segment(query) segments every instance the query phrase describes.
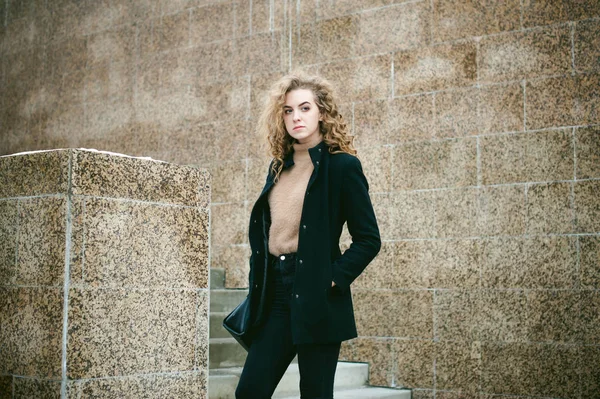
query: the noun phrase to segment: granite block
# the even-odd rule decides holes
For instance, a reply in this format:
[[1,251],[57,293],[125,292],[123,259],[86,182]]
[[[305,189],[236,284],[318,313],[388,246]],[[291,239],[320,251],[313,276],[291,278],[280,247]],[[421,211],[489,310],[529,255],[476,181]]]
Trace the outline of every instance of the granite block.
[[426,240],[393,241],[393,256],[394,272],[390,277],[390,282],[393,288],[418,289],[434,287],[437,269],[434,247],[435,249],[435,245],[432,241]]
[[392,182],[392,191],[437,188],[440,184],[440,173],[439,150],[441,146],[440,142],[424,141],[408,143],[397,146],[393,149],[393,162],[394,178]]
[[463,342],[439,341],[434,343],[435,361],[435,385],[436,389],[449,390],[460,390],[472,394],[476,394],[479,390],[479,383],[481,372],[481,356],[482,354],[481,341]]
[[475,36],[482,36],[500,32],[520,29],[520,2],[516,0],[510,0],[499,3],[489,4],[474,0],[442,0],[434,2],[433,15],[433,36],[435,41],[440,42]]
[[237,39],[234,43],[234,50],[232,59],[234,76],[239,76],[249,74],[272,72],[282,72],[287,69],[289,61],[288,37],[280,30],[276,30],[271,32],[259,33]]
[[526,238],[515,237],[493,238],[482,240],[482,286],[487,288],[504,289],[520,288],[525,289],[575,289],[578,278],[576,265],[577,261],[576,239],[565,236],[533,236]]
[[432,341],[412,340],[405,340],[395,339],[392,344],[392,350],[394,354],[394,381],[397,386],[408,388],[430,388],[434,386],[433,382],[434,374],[434,355],[435,357],[434,345]]
[[489,342],[482,344],[482,367],[481,390],[487,393],[552,397],[577,397],[579,388],[579,373],[581,365],[577,346],[565,345],[550,343],[523,343]]
[[[347,38],[353,39],[352,48],[356,51],[353,55],[358,56],[370,54],[391,52],[428,45],[430,41],[430,6],[428,2],[409,2],[379,9],[368,10],[361,13],[349,16],[357,20],[358,30],[348,33],[342,32],[343,41]],[[327,24],[332,20],[322,21]]]
[[431,192],[435,200],[435,229],[436,237],[442,238],[459,237],[466,237],[479,235],[478,222],[477,222],[480,212],[480,206],[478,198],[479,194],[477,188],[460,188]]
[[435,277],[432,287],[441,288],[478,288],[480,282],[481,246],[479,240],[469,239],[459,239],[455,240],[438,240],[432,241],[432,245],[428,245],[428,250],[432,251],[433,255],[433,263],[435,271]]
[[135,64],[127,62],[116,62],[114,63],[103,63],[87,70],[85,78],[85,83],[86,101],[92,102],[107,101],[112,98],[131,99],[133,95],[133,88],[135,76]]
[[368,147],[360,149],[358,153],[359,158],[362,162],[364,173],[368,181],[369,187],[369,192],[373,193],[378,192],[389,192],[391,184],[392,148],[385,146],[379,146],[375,147]]
[[[83,138],[82,142],[80,146],[86,148],[91,148],[102,150],[111,150],[110,146],[103,142],[101,138],[109,136],[114,132],[122,129],[134,122],[135,112],[135,104],[132,97],[115,97],[108,99],[86,104],[86,108],[94,111],[83,114],[83,126],[86,132],[87,137]],[[166,101],[163,104],[163,109],[167,110],[174,105]],[[161,103],[165,96],[159,99],[155,98],[156,103]],[[175,115],[180,116],[185,112],[183,110]],[[88,144],[95,143],[93,147]],[[155,112],[158,108],[158,105],[156,105]]]
[[323,58],[329,60],[344,58],[350,58],[356,56],[360,30],[361,28],[360,23],[361,15],[349,15],[321,21],[315,27],[318,40],[318,49]]
[[14,398],[33,398],[56,399],[61,399],[61,381],[26,378],[14,377]]
[[457,43],[443,44],[395,53],[393,61],[394,65],[394,95],[434,91],[455,87],[469,86],[475,83],[477,78],[476,45],[474,41],[462,41]]
[[481,122],[478,113],[478,107],[480,94],[478,88],[461,88],[461,89],[442,91],[434,94],[435,110],[435,134],[437,138],[460,137],[479,134]]
[[438,394],[439,396],[441,391],[428,390],[424,389],[412,389],[411,392],[411,399],[434,399],[434,393]]
[[477,140],[474,138],[465,138],[459,139],[443,140],[436,143],[438,169],[439,173],[437,187],[464,187],[477,185]]
[[598,123],[600,119],[600,106],[597,101],[600,84],[600,74],[580,74],[576,75],[526,81],[526,100],[527,129],[541,129],[546,127],[580,125]]
[[[527,233],[531,234],[564,233],[570,233],[574,231],[574,217],[573,208],[571,200],[572,183],[548,183],[546,184],[532,184],[528,186],[526,194],[527,210]],[[577,199],[577,187],[575,190]],[[581,199],[585,198],[585,194]]]
[[81,220],[83,232],[82,236],[84,249],[83,284],[95,287],[181,287],[208,288],[208,211],[195,208],[164,206],[143,203],[97,198],[86,198],[84,216]]
[[482,86],[479,92],[478,114],[479,118],[479,128],[481,133],[486,133],[516,131],[520,131],[524,129],[524,95],[523,88],[520,83],[505,84]]
[[435,211],[437,207],[437,196],[435,191],[404,191],[391,196],[393,201],[391,205],[393,207],[391,211],[394,215],[393,224],[393,230],[390,235],[393,239],[406,238],[428,238],[436,236],[435,224],[436,220]]
[[480,137],[482,178],[483,184],[496,184],[526,182],[534,181],[573,180],[574,161],[573,136],[571,129],[560,129],[516,134],[500,135]]
[[246,76],[235,80],[206,85],[202,82],[192,85],[191,90],[191,94],[196,100],[195,122],[205,122],[232,119],[244,120],[248,117],[249,113],[250,79]]
[[394,195],[390,194],[371,194],[371,198],[379,229],[381,238],[383,240],[391,239],[396,236],[396,230],[397,228],[396,223],[398,219],[399,210],[395,206],[396,201]]
[[353,294],[357,328],[365,336],[421,338],[428,339],[433,339],[432,312],[433,295],[431,291],[423,290],[389,290],[367,291],[356,289]]
[[394,359],[392,350],[394,343],[392,339],[386,339],[370,337],[360,337],[352,340],[352,357],[348,360],[352,361],[369,362],[369,385],[390,386],[393,379],[393,365]]
[[596,20],[591,20],[587,21],[575,22],[574,47],[574,57],[575,69],[579,72],[600,70],[600,22]]
[[1,322],[0,337],[0,356],[3,360],[0,364],[0,373],[27,376],[56,379],[61,377],[61,366],[63,315],[63,300],[62,289],[52,288],[22,287],[0,287],[0,318]]
[[354,135],[354,145],[358,148],[362,148],[372,146],[378,146],[382,144],[389,144],[385,138],[386,132],[389,132],[388,123],[390,117],[389,100],[375,100],[369,101],[354,103],[353,113]]
[[250,201],[252,207],[261,193],[266,183],[266,179],[270,162],[269,158],[264,157],[262,158],[249,158],[247,167],[246,196],[246,200]]
[[[585,290],[578,293],[576,292],[572,294],[573,300],[580,299],[580,320],[575,320],[574,324],[581,329],[581,341],[588,346],[589,344],[596,345],[600,344],[600,316],[598,312],[600,304],[600,292],[596,290]],[[576,314],[564,316],[570,320],[565,320],[565,323],[571,321],[570,319],[578,317]],[[564,328],[568,328],[566,325]]]
[[175,398],[188,399],[203,397],[208,397],[208,372],[186,372],[184,373],[155,375],[138,375],[124,378],[96,379],[84,380],[80,383],[81,399],[96,398],[102,397],[108,399],[131,399],[142,398],[155,399],[168,397]]
[[2,375],[4,376],[0,376],[0,399],[13,399],[13,387],[12,389],[13,381],[13,376],[11,375]]
[[554,26],[523,32],[519,31],[498,35],[483,37],[479,43],[478,62],[478,82],[498,82],[531,78],[571,72],[571,35],[569,26],[563,25],[561,26]]
[[213,246],[211,249],[211,268],[220,268],[225,269],[225,275],[226,279],[225,284],[225,288],[248,288],[249,268],[249,258],[251,254],[251,248],[247,245],[230,245],[226,246]]
[[196,313],[196,331],[194,368],[193,370],[208,373],[209,339],[209,314],[210,298],[208,290],[201,290],[197,292]]
[[581,288],[586,289],[600,289],[600,237],[596,236],[581,236],[577,239],[579,240],[580,260],[579,267]]
[[207,182],[210,177],[207,171],[194,168],[126,156],[115,156],[111,154],[88,151],[73,150],[72,190],[74,195],[89,195],[132,199],[204,207],[208,205],[209,190],[200,190]]
[[526,292],[522,290],[484,290],[480,292],[479,301],[479,308],[477,314],[477,326],[481,341],[514,341],[523,342],[528,340],[528,304]]
[[333,0],[318,1],[317,16],[320,19],[327,19],[343,15],[355,13],[359,13],[363,11],[388,5],[391,1],[389,0],[343,0],[339,1]]
[[597,394],[600,390],[600,347],[596,346],[584,346],[580,348],[580,359],[582,365],[589,365],[581,370],[581,399],[592,399],[597,396]]
[[190,40],[193,45],[201,44],[234,37],[235,31],[235,8],[233,2],[211,4],[201,7],[195,8],[191,11],[190,24]]
[[582,336],[582,328],[579,316],[580,309],[584,303],[582,299],[582,293],[575,291],[564,291],[546,290],[544,291],[529,291],[527,294],[527,300],[528,314],[527,319],[528,331],[528,341],[533,342],[580,343]]
[[14,155],[0,157],[0,168],[3,172],[0,176],[0,198],[5,198],[21,196],[30,196],[47,194],[66,193],[68,185],[69,150],[58,150],[56,151],[48,151],[38,152],[22,156]]
[[596,0],[580,0],[576,1],[568,0],[524,0],[522,6],[522,23],[523,27],[529,27],[543,25],[549,25],[554,23],[586,19],[600,15],[600,10],[598,9]]
[[[38,48],[47,44],[47,40],[48,24],[40,18],[32,17],[24,17],[8,18],[0,31],[2,34],[2,39],[0,42],[0,47],[5,53],[9,53],[19,51],[25,48],[31,49]],[[4,14],[0,13],[0,17],[4,18]],[[18,4],[22,2],[10,3],[13,4]]]
[[0,200],[0,285],[5,285],[14,284],[14,280],[16,275],[17,249],[18,243],[17,239],[18,219],[18,200]]
[[578,128],[575,129],[575,142],[577,161],[577,166],[576,175],[577,179],[596,178],[600,177],[600,127],[596,126],[594,127]]
[[72,37],[63,41],[51,42],[46,51],[47,56],[45,68],[46,73],[58,74],[58,75],[74,73],[85,69],[88,61],[87,40],[83,37]]
[[379,55],[362,58],[349,60],[335,61],[330,63],[324,64],[319,67],[319,74],[329,80],[337,88],[338,98],[338,102],[343,103],[353,101],[370,100],[388,98],[391,92],[391,88],[390,73],[392,60],[390,55]]
[[66,238],[68,206],[66,197],[40,197],[20,200],[18,213],[19,221],[17,244],[18,245],[17,254],[16,271],[13,283],[19,285],[34,285],[62,287],[64,279],[65,263],[65,242]]
[[[317,64],[320,60],[319,45],[320,42],[319,33],[317,29],[318,24],[312,23],[297,24],[295,34],[292,35],[292,69],[294,70],[299,69],[307,65]],[[300,4],[305,4],[304,2]]]
[[230,203],[215,205],[211,205],[211,247],[220,246],[225,246],[235,244],[247,244],[247,226],[249,218],[247,206],[250,206],[241,201],[237,203]]
[[86,56],[88,68],[97,66],[101,64],[105,65],[111,62],[121,62],[130,61],[135,53],[136,39],[136,26],[132,24],[128,24],[123,26],[93,33],[88,36],[86,47],[87,54]]
[[479,299],[480,295],[479,291],[435,289],[434,294],[434,303],[433,307],[434,323],[434,339],[444,341],[479,341],[479,328],[478,323],[481,321],[479,315]]
[[397,144],[414,141],[429,140],[434,136],[437,128],[434,113],[434,95],[430,94],[425,94],[421,95],[414,95],[402,97],[396,97],[389,102],[389,111],[387,128],[381,131],[382,142],[389,144]]
[[156,2],[159,7],[159,11],[160,15],[171,14],[175,13],[202,5],[202,1],[196,0],[160,0]]
[[213,203],[226,202],[236,202],[246,200],[247,160],[238,161],[211,164],[207,169],[213,178],[212,181],[211,200]]
[[506,235],[522,235],[525,231],[526,216],[525,199],[525,186],[513,185],[515,186],[484,186],[479,190],[480,212],[478,223],[478,227],[480,234],[485,236]]
[[396,288],[397,281],[401,278],[401,274],[395,264],[397,243],[387,242],[383,242],[379,253],[352,284],[352,288],[371,289],[387,289]]
[[196,309],[200,294],[196,291],[180,289],[166,290],[134,289],[80,289],[74,288],[69,291],[69,303],[67,351],[67,374],[70,379],[92,378],[135,374],[192,370],[195,364],[197,318],[198,314]]

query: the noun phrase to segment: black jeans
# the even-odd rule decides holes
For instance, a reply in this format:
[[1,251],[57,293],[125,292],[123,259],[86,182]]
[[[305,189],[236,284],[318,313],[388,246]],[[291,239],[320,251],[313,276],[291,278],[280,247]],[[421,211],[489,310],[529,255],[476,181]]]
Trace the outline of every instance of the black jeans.
[[292,341],[290,319],[290,301],[292,295],[295,271],[296,253],[291,253],[278,256],[269,255],[269,266],[274,277],[274,294],[272,298],[268,317],[263,326],[256,334],[247,356],[246,361],[236,391],[236,399],[267,399],[271,397],[283,375],[297,353],[300,376],[300,391],[302,399],[333,399],[333,386],[338,357],[341,343],[321,344],[308,344],[294,345]]

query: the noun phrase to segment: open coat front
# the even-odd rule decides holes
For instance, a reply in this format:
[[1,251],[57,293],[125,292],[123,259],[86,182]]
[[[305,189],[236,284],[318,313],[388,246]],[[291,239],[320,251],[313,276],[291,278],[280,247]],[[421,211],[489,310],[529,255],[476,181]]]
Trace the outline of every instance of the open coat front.
[[[314,167],[306,189],[299,228],[299,237],[296,261],[296,272],[291,303],[291,325],[294,344],[337,342],[357,337],[350,286],[377,254],[381,246],[379,230],[368,191],[368,184],[358,158],[347,153],[329,154],[326,142],[322,140],[318,145],[308,150]],[[267,194],[273,185],[274,175],[269,171],[264,188],[252,209],[249,227],[249,241],[252,252],[250,259],[249,292],[252,303],[257,303],[263,283],[271,288],[274,282],[264,276],[268,260],[268,234],[271,221]],[[339,246],[339,240],[345,221],[353,242],[342,256]],[[284,169],[294,165],[293,151],[284,158]],[[337,284],[331,288],[332,280]]]

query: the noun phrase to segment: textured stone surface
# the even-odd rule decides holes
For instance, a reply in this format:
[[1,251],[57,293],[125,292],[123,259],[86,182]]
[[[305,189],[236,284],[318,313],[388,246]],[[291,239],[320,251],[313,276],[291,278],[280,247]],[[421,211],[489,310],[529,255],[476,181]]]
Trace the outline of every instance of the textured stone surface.
[[474,394],[479,390],[479,377],[482,371],[480,362],[482,350],[480,341],[464,342],[452,342],[440,341],[434,343],[436,375],[436,389],[447,390],[459,390]]
[[600,289],[600,237],[594,236],[579,236],[580,254],[580,271],[581,287],[585,289]]
[[600,189],[600,181],[596,180],[592,180],[588,181],[582,181],[574,184],[574,195],[576,222],[576,232],[600,232],[600,209],[598,205],[598,193]]
[[395,53],[394,58],[394,95],[442,90],[446,88],[466,86],[475,83],[477,77],[476,54],[476,44],[470,40],[453,44],[443,44]]
[[478,199],[478,190],[474,188],[462,188],[437,191],[433,192],[435,200],[435,228],[436,236],[446,238],[472,236],[478,235],[478,224],[477,220],[480,210],[480,205]]
[[166,375],[142,375],[129,377],[109,379],[84,380],[77,383],[77,388],[80,392],[81,398],[95,398],[99,397],[115,399],[120,398],[129,399],[133,399],[142,397],[155,399],[167,397],[180,398],[190,398],[207,397],[208,387],[208,379],[206,371],[195,372],[197,371]]
[[429,94],[409,96],[395,98],[389,102],[389,113],[383,116],[383,121],[388,121],[388,125],[378,133],[381,135],[381,141],[386,144],[400,144],[406,142],[431,139],[434,135],[436,131],[436,125],[434,115],[434,96]]
[[18,201],[14,200],[4,200],[0,202],[0,285],[7,285],[13,283],[16,274],[17,238],[18,219],[17,215]]
[[582,0],[578,1],[566,0],[525,0],[522,5],[523,27],[529,27],[543,25],[547,25],[558,22],[562,22],[572,20],[582,20],[600,15],[600,11],[595,0]]
[[[14,378],[14,397],[19,398],[40,398],[57,399],[61,398],[61,381],[53,381],[36,379],[26,378]],[[70,394],[73,392],[68,386],[67,393]],[[66,397],[72,397],[71,395]]]
[[433,36],[436,41],[446,41],[473,36],[480,36],[510,30],[515,30],[519,28],[520,22],[520,4],[518,0],[511,0],[499,3],[493,5],[474,0],[442,0],[434,2],[433,15]]
[[436,290],[434,296],[434,307],[433,309],[435,320],[434,330],[436,339],[444,341],[450,340],[473,341],[479,341],[479,324],[481,321],[479,317],[479,299],[480,295],[478,291],[456,290]]
[[525,233],[526,227],[525,186],[484,186],[479,191],[479,208],[478,229],[481,235],[487,236],[504,235],[519,235]]
[[577,128],[575,131],[575,145],[577,156],[577,166],[576,175],[578,179],[592,178],[596,178],[600,177],[600,127],[589,127],[587,128]]
[[69,293],[69,335],[67,343],[67,361],[69,378],[75,379],[108,376],[119,376],[136,373],[191,370],[194,366],[196,353],[197,302],[208,298],[191,290],[107,289],[71,289]]
[[577,22],[575,26],[574,45],[574,51],[575,67],[577,71],[591,71],[600,69],[600,22],[596,20],[592,20],[586,21]]
[[12,156],[0,157],[0,166],[2,173],[0,176],[0,198],[48,194],[65,193],[67,190],[67,186],[69,162],[69,151],[63,150],[58,151],[46,151],[35,153],[25,156]]
[[393,341],[392,348],[395,366],[394,371],[394,379],[396,386],[409,387],[420,387],[422,388],[433,387],[433,366],[435,353],[434,346],[432,341],[418,340],[403,340],[397,339]]
[[527,102],[526,100],[527,129],[539,129],[547,127],[591,124],[600,122],[600,107],[597,100],[598,96],[598,87],[600,87],[600,74],[582,74],[578,75],[535,80],[528,80],[526,84]]
[[226,279],[225,288],[248,288],[249,263],[249,259],[251,251],[249,245],[240,245],[216,246],[211,247],[211,268],[221,268],[225,269],[225,275]]
[[235,244],[243,244],[247,243],[247,225],[248,221],[247,212],[247,205],[243,203],[229,203],[225,204],[218,204],[211,206],[211,247]]
[[571,129],[561,129],[519,134],[499,135],[483,137],[480,140],[482,179],[484,184],[492,184],[549,181],[558,180],[570,180],[574,178],[573,174],[574,162],[573,135]]
[[207,207],[209,200],[209,191],[200,189],[205,187],[210,177],[207,171],[159,162],[123,156],[114,156],[110,154],[76,150],[73,154],[72,190],[73,194],[77,194],[134,199],[194,206]]
[[61,352],[63,299],[62,290],[53,288],[17,287],[0,287],[0,318],[2,327],[0,331],[0,356],[3,360],[0,364],[0,373],[58,379],[61,375]]
[[351,347],[348,351],[348,361],[354,361],[369,362],[371,366],[369,368],[369,385],[389,386],[393,378],[393,363],[394,359],[392,350],[394,343],[391,339],[368,337],[360,337],[351,341]]
[[380,219],[384,224],[391,224],[389,235],[387,238],[399,239],[404,238],[429,238],[435,236],[435,222],[436,218],[435,211],[437,204],[435,191],[405,191],[390,196],[390,203],[376,202],[377,208],[387,210],[377,214],[379,223]]
[[550,27],[538,30],[510,33],[485,37],[481,40],[478,55],[478,80],[482,82],[503,81],[552,75],[565,73],[571,70],[571,54],[570,31],[569,27],[563,25]]
[[[533,184],[528,187],[527,194],[527,232],[539,234],[544,233],[569,233],[574,231],[573,208],[571,200],[572,185],[569,183],[549,183],[547,184]],[[582,195],[582,201],[589,204],[589,196]]]
[[513,343],[491,342],[482,344],[482,370],[481,387],[484,392],[500,394],[523,395],[533,395],[551,397],[571,397],[577,395],[579,384],[578,370],[580,364],[577,346],[562,345],[551,343]]
[[74,228],[82,230],[82,234],[76,236],[78,247],[86,248],[82,260],[82,284],[97,287],[183,287],[208,288],[208,213],[196,208],[166,206],[96,198],[87,198],[83,204],[84,210],[82,217],[74,222]]

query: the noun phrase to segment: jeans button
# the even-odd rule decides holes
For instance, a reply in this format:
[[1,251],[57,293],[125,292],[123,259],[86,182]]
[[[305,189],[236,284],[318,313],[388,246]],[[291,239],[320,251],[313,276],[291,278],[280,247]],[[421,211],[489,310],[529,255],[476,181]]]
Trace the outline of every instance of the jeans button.
[[280,258],[281,260],[285,260],[285,255],[281,255]]

